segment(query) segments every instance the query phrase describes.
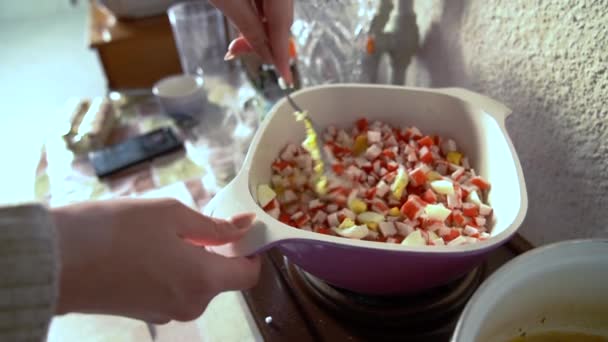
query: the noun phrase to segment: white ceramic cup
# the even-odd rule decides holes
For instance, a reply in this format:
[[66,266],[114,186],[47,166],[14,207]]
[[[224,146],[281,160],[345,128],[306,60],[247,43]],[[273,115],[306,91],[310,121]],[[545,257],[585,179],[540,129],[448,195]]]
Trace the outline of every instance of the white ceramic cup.
[[459,321],[451,342],[509,341],[518,336],[548,331],[562,331],[594,334],[608,338],[608,240],[573,240],[550,245],[533,250],[518,257],[506,264],[483,283],[468,303]]
[[151,90],[158,100],[162,108],[166,113],[177,121],[195,121],[199,119],[203,112],[207,101],[206,93],[203,87],[204,81],[201,76],[184,74],[182,75],[176,75],[165,78],[157,82]]

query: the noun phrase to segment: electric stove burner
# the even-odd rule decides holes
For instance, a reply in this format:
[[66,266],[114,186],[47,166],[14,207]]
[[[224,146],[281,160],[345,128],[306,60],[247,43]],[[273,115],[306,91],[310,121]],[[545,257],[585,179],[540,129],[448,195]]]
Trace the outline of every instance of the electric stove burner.
[[[532,248],[524,239],[516,235],[508,244],[490,253],[485,259],[483,265],[459,279],[446,285],[413,295],[388,297],[363,295],[332,286],[294,266],[275,248],[264,255],[261,275],[257,286],[244,292],[245,299],[263,339],[268,342],[297,341],[427,341],[434,342],[449,341],[458,318],[465,304],[482,281],[496,269],[515,256]],[[266,317],[272,317],[270,324]]]
[[306,272],[291,263],[285,258],[284,260],[287,271],[289,282],[303,292],[312,297],[315,302],[331,312],[338,322],[347,325],[361,336],[371,338],[396,339],[403,338],[405,332],[409,337],[430,338],[429,331],[433,337],[450,335],[454,328],[459,315],[469,299],[482,281],[484,273],[484,266],[479,267],[462,277],[446,285],[409,295],[393,296],[377,296],[361,294],[333,286]]

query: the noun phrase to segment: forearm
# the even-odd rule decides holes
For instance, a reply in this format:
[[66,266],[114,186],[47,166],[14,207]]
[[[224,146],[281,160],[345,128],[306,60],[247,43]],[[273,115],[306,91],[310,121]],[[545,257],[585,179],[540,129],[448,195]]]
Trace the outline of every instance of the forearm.
[[46,209],[38,205],[24,205],[0,208],[0,341],[40,341],[44,339],[51,319],[53,315],[55,303],[57,296],[57,284],[58,264],[56,254],[55,230],[51,216]]

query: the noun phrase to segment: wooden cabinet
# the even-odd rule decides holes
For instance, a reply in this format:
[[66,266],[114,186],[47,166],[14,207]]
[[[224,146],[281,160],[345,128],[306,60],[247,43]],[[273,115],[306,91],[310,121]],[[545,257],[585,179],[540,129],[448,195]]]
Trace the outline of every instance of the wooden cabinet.
[[164,77],[182,72],[178,54],[170,24],[167,15],[131,20],[118,21],[107,9],[99,5],[95,1],[91,1],[88,33],[89,46],[97,51],[103,69],[108,83],[108,88],[113,90],[124,89],[150,88],[155,82]]

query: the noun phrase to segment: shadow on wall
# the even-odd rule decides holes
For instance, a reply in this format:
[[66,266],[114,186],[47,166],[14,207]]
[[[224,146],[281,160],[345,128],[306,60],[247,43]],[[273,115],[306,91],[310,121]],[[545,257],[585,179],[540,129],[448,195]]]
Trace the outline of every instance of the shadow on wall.
[[[499,61],[493,61],[483,64],[492,68],[479,67],[480,63],[466,59],[462,49],[472,48],[461,30],[466,16],[476,14],[468,13],[469,3],[462,0],[443,0],[441,17],[431,25],[421,44],[417,58],[419,65],[428,76],[431,87],[459,86],[483,93],[504,103],[513,110],[513,115],[507,120],[507,127],[521,161],[526,180],[529,200],[528,214],[522,226],[522,233],[536,244],[565,239],[596,236],[608,236],[608,228],[597,227],[604,218],[590,205],[601,205],[606,198],[596,184],[582,173],[580,163],[583,154],[567,142],[570,132],[563,121],[563,104],[554,96],[545,96],[560,85],[544,81],[522,72],[512,71],[509,58],[505,56]],[[496,40],[491,47],[498,56],[501,52],[500,40]],[[593,198],[599,198],[600,203],[594,203]],[[482,53],[474,58],[485,58]]]
[[422,67],[426,69],[430,78],[430,87],[442,87],[453,86],[459,83],[455,80],[465,81],[466,78],[463,71],[465,65],[459,40],[459,32],[450,28],[460,27],[463,15],[466,11],[466,4],[464,0],[444,0],[442,3],[441,19],[432,23],[426,35],[423,39],[421,43],[416,57]]

